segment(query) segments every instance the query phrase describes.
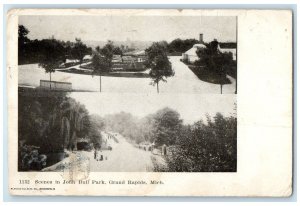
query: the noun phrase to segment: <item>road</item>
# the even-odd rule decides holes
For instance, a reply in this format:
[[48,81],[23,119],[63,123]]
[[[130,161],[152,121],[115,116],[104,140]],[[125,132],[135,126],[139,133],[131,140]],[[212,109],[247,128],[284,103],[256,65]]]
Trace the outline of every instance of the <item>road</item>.
[[[167,79],[167,83],[160,83],[160,89],[162,92],[166,91],[170,92],[189,93],[220,93],[220,85],[218,84],[214,84],[202,81],[189,69],[187,65],[180,61],[180,57],[174,56],[169,58],[169,59],[172,64],[172,68],[174,69],[175,73],[176,74],[172,77]],[[231,93],[231,94],[235,93],[235,88],[236,80],[233,78],[227,75],[227,77],[231,82],[231,84],[223,85],[223,93]]]
[[[117,138],[119,142],[117,143],[109,144],[113,147],[112,151],[105,150],[99,153],[103,155],[104,159],[103,161],[98,161],[94,159],[94,151],[89,152],[87,151],[81,151],[69,152],[69,157],[56,164],[42,170],[45,171],[63,171],[69,173],[70,169],[75,173],[79,171],[102,172],[146,172],[153,171],[153,166],[151,158],[152,153],[135,147],[133,145],[126,141],[126,139],[120,135],[118,135]],[[105,136],[104,139],[105,142]]]
[[[175,76],[167,78],[167,82],[160,82],[159,87],[161,93],[207,93],[220,94],[220,85],[209,83],[199,80],[195,74],[183,63],[180,61],[180,57],[171,56],[169,59],[175,72]],[[147,78],[135,78],[113,77],[104,76],[106,77],[102,77],[102,92],[111,92],[134,93],[156,93],[156,87],[149,84],[151,80]],[[52,81],[62,81],[71,82],[73,90],[90,91],[99,91],[99,76],[93,76],[62,72],[57,70],[56,72],[52,73]],[[27,65],[19,65],[19,86],[29,86],[38,87],[40,83],[40,80],[49,80],[49,74],[45,72],[43,68],[39,68],[37,64],[31,64]],[[234,78],[227,76],[232,83],[223,86],[223,93],[229,93],[233,94],[235,91],[235,86],[236,82]]]
[[151,152],[142,150],[135,147],[131,144],[126,141],[122,136],[118,136],[119,143],[112,144],[113,149],[110,151],[105,150],[100,153],[104,156],[104,161],[95,161],[93,152],[84,152],[90,159],[90,171],[105,172],[148,172],[153,170],[152,162],[151,157]]

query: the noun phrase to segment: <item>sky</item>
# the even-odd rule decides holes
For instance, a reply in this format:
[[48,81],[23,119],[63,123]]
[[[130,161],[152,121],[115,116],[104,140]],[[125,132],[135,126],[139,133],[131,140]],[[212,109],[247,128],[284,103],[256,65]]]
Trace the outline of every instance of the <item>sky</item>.
[[176,38],[180,38],[184,39],[191,38],[199,39],[199,34],[203,33],[204,37],[204,41],[208,42],[214,39],[223,42],[231,41],[236,42],[236,17],[214,16],[199,16],[195,17],[189,16],[182,17],[174,16],[53,16],[30,16],[19,16],[19,24],[24,25],[30,32],[28,36],[31,39],[45,39],[54,36],[56,39],[74,41],[76,36],[85,41],[105,41],[109,40],[116,41],[125,41],[129,39],[132,41],[158,41],[165,40],[169,42]]
[[177,111],[181,116],[185,124],[191,124],[197,121],[206,119],[206,114],[213,116],[218,112],[219,112],[225,116],[229,116],[236,115],[235,107],[236,99],[236,95],[229,95],[211,94],[207,95],[189,94],[141,94],[119,93],[77,92],[73,92],[68,95],[75,99],[86,107],[90,114],[97,114],[103,117],[108,114],[112,114],[122,112],[130,113],[135,116],[141,118],[149,114],[152,114],[161,109],[168,107]]

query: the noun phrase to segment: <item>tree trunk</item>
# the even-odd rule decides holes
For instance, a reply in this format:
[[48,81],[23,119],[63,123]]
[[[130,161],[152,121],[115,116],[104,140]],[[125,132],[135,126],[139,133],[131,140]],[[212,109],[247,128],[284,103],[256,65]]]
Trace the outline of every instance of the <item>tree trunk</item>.
[[157,80],[157,93],[159,93],[159,82]]
[[51,71],[50,73],[50,91],[51,89]]
[[221,92],[222,95],[222,86],[224,85],[220,84]]
[[100,79],[100,93],[101,91],[101,75],[99,75]]

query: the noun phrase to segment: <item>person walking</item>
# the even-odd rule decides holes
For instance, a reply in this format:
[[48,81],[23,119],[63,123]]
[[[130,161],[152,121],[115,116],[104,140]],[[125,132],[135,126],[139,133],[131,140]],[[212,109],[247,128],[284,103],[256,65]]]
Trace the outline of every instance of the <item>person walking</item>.
[[98,158],[97,157],[97,151],[98,150],[94,149],[94,159]]

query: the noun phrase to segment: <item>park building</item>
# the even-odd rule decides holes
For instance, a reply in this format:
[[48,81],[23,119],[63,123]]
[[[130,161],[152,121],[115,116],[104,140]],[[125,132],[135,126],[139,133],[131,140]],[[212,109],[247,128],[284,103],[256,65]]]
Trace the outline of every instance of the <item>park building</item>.
[[205,49],[206,48],[206,44],[205,46],[203,39],[203,35],[202,32],[199,36],[199,43],[193,45],[193,47],[189,49],[189,50],[182,54],[182,60],[185,62],[193,63],[197,60],[200,58],[198,57],[196,51],[197,53],[197,50]]
[[[192,45],[194,46],[182,54],[182,59],[184,62],[193,63],[198,60],[199,60],[197,53],[198,50],[205,49],[206,47],[205,43],[203,40],[203,35],[202,32],[199,36],[199,43]],[[232,42],[227,42],[223,43],[219,43],[218,46],[218,50],[223,53],[228,52],[228,53],[232,53],[233,59],[234,60],[236,61],[237,55],[236,49],[237,51],[237,44]]]

